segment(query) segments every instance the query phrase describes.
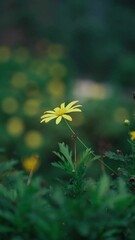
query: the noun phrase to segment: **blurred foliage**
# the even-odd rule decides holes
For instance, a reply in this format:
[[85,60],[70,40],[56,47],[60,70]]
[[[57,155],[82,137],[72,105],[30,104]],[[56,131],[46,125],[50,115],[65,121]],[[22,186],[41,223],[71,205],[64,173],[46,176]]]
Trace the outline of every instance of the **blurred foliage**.
[[96,0],[73,0],[64,1],[34,0],[35,1],[0,0],[0,21],[1,37],[0,42],[8,45],[17,46],[23,45],[32,49],[37,47],[37,42],[42,39],[49,39],[51,42],[64,44],[68,48],[70,57],[73,61],[79,76],[85,76],[98,81],[105,81],[119,84],[122,86],[134,86],[135,70],[134,71],[135,58],[135,49],[134,45],[135,39],[135,33],[134,29],[135,21],[135,4],[133,0],[104,0],[100,1]]

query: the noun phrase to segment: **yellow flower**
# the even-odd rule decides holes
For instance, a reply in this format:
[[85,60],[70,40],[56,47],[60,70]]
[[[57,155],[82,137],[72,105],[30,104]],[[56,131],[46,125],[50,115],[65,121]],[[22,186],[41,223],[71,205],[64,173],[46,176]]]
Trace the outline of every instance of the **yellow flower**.
[[29,172],[32,172],[30,171],[35,172],[37,170],[40,164],[40,160],[38,155],[34,155],[29,157],[28,157],[23,160],[22,164],[25,170]]
[[46,123],[56,118],[56,124],[59,124],[62,119],[63,118],[64,118],[69,121],[72,121],[71,115],[70,117],[68,114],[74,112],[81,112],[81,109],[78,108],[82,106],[80,105],[74,105],[79,101],[73,101],[70,103],[66,106],[65,107],[65,103],[63,103],[58,107],[54,108],[54,110],[52,111],[48,111],[44,112],[45,114],[41,116],[41,123],[44,122]]
[[130,132],[131,140],[135,140],[135,131],[132,131]]

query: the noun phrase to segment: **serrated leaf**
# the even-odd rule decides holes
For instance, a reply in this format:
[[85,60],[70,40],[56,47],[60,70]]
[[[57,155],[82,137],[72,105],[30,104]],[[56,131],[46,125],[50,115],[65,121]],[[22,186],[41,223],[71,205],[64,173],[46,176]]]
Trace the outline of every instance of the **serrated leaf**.
[[71,165],[73,168],[74,166],[73,167],[72,157],[72,151],[69,151],[68,145],[67,145],[63,143],[59,143],[59,147],[60,151],[66,159]]
[[80,163],[84,163],[88,161],[87,160],[89,159],[91,153],[91,149],[86,149],[83,153],[83,154],[81,158]]
[[129,161],[129,156],[128,155],[118,154],[117,154],[113,152],[109,151],[105,153],[104,156],[107,157],[112,160],[120,161],[124,162]]
[[65,162],[65,160],[64,156],[57,152],[53,151],[54,154],[64,162]]
[[52,166],[63,169],[64,171],[65,168],[63,164],[59,162],[55,162],[51,163]]
[[62,160],[62,162],[52,163],[53,166],[56,167],[60,168],[69,172],[72,172],[74,168],[74,165],[72,161],[72,153],[73,152],[69,151],[69,149],[67,145],[63,143],[59,143],[59,146],[60,152],[56,152],[56,151],[53,152],[58,158]]

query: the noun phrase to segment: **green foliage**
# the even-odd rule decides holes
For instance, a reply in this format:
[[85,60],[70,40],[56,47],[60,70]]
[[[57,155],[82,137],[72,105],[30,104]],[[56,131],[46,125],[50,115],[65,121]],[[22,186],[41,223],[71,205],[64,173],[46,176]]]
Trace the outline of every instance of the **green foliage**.
[[[78,162],[75,155],[75,159],[73,159],[73,155],[71,151],[69,149],[67,145],[63,143],[59,143],[59,150],[61,152],[54,152],[56,156],[60,158],[61,160],[62,161],[54,162],[53,161],[52,166],[59,168],[65,171],[68,175],[68,177],[65,182],[63,181],[61,182],[62,188],[63,186],[66,195],[69,195],[75,198],[82,194],[85,190],[85,187],[84,180],[86,176],[86,173],[94,158],[96,157],[92,158],[91,155],[92,151],[90,149],[86,149],[83,153]],[[68,181],[68,186],[67,184]]]
[[[64,173],[64,177],[51,186],[48,185],[43,177],[33,177],[29,185],[27,183],[27,177],[25,173],[16,169],[17,161],[12,160],[0,163],[0,235],[0,239],[3,240],[8,238],[12,240],[27,240],[31,239],[48,240],[57,240],[80,239],[90,240],[101,239],[106,240],[111,239],[115,240],[122,239],[130,240],[135,238],[134,222],[135,208],[134,204],[135,200],[135,178],[132,174],[135,170],[134,155],[131,150],[131,154],[125,155],[121,152],[116,153],[112,152],[105,152],[104,158],[118,163],[118,168],[114,179],[114,175],[100,173],[98,179],[92,178],[89,171],[96,162],[99,163],[99,156],[94,156],[91,149],[86,149],[77,161],[76,160],[73,153],[65,143],[59,143],[59,151],[53,153],[60,159],[56,162],[51,163],[56,169],[59,168]],[[132,142],[129,142],[132,150]]]
[[55,152],[54,150],[54,154],[61,159],[61,161],[52,163],[53,166],[60,168],[68,172],[69,173],[71,173],[75,171],[74,166],[72,159],[72,152],[70,151],[69,150],[68,146],[63,143],[59,143],[60,154],[59,152]]
[[121,179],[115,182],[115,189],[113,185],[114,183],[108,176],[103,176],[96,182],[91,179],[84,180],[83,184],[88,185],[84,192],[75,198],[73,195],[67,195],[60,186],[50,187],[42,187],[42,183],[43,179],[34,178],[29,186],[26,184],[24,176],[18,174],[18,178],[14,186],[14,190],[16,191],[16,195],[13,199],[10,194],[5,196],[5,191],[9,191],[6,186],[1,190],[0,207],[1,205],[0,216],[0,238],[3,240],[6,238],[10,238],[11,240],[18,239],[28,240],[29,239],[37,239],[41,240],[46,239],[53,240],[62,239],[109,239],[107,238],[116,239],[123,239],[124,236],[127,239],[133,239],[134,233],[134,217],[135,209],[133,205],[135,198],[131,193],[129,193],[124,181]]

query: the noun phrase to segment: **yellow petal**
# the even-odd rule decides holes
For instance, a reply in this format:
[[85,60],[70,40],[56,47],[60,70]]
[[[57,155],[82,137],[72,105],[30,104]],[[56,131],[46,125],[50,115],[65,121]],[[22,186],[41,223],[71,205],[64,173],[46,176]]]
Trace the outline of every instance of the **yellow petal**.
[[81,106],[83,105],[76,105],[71,108],[74,108],[83,107]]
[[132,141],[133,140],[135,140],[135,131],[131,131],[130,133]]
[[65,103],[62,103],[61,105],[61,109],[65,108]]
[[66,108],[66,109],[70,109],[73,105],[77,103],[79,101],[73,101],[67,105]]
[[63,117],[64,118],[69,121],[72,121],[72,117],[68,115],[64,114]]
[[53,111],[46,111],[43,113],[50,113],[50,114],[55,112]]
[[78,112],[82,112],[82,110],[77,108],[76,109],[72,109],[72,108],[66,111],[68,112],[65,113]]
[[42,118],[51,117],[55,115],[53,114],[45,114],[40,117]]
[[45,122],[45,119],[42,119],[40,122],[40,123]]
[[56,118],[56,116],[52,116],[52,117],[45,118],[40,121],[40,123],[45,122],[46,123],[50,121],[55,118]]
[[56,120],[56,124],[59,124],[62,119],[62,116],[59,116]]
[[58,107],[54,108],[54,110],[55,112],[61,110],[59,109],[61,108]]

